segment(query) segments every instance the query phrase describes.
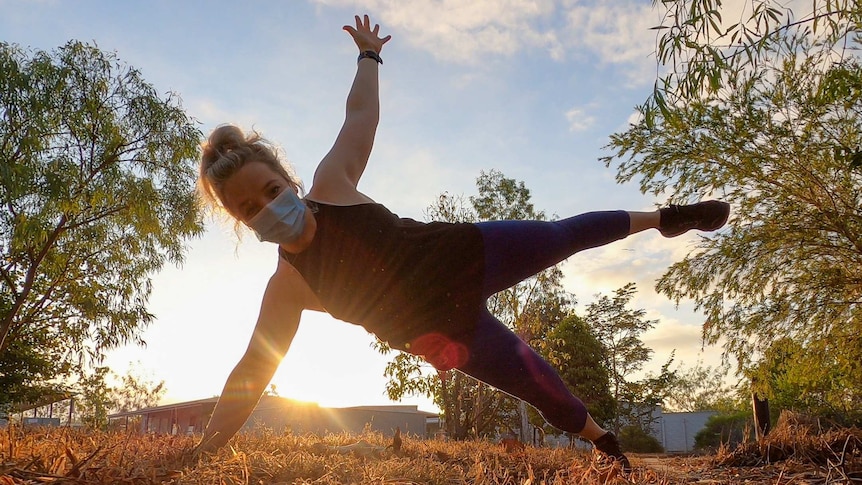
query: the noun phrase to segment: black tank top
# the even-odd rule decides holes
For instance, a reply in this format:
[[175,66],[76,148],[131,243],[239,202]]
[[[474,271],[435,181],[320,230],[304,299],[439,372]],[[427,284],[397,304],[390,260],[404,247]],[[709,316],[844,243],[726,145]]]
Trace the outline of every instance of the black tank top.
[[483,303],[481,294],[484,266],[484,257],[481,233],[475,225],[467,223],[421,222],[395,215],[382,205],[374,203],[346,206],[336,206],[310,201],[305,201],[315,213],[317,228],[313,242],[300,254],[290,254],[280,249],[280,254],[298,270],[330,315],[343,321],[360,325],[394,348],[406,350],[415,338],[431,332],[436,332],[469,344]]

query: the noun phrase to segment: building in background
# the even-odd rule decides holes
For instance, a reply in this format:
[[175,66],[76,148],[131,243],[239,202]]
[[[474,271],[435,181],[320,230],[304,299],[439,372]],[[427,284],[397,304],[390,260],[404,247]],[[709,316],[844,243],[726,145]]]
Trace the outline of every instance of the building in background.
[[42,397],[36,401],[15,403],[6,410],[7,414],[0,413],[0,427],[4,427],[10,422],[20,424],[24,426],[71,426],[73,422],[73,415],[75,411],[76,394],[68,390],[51,390],[43,393]]
[[[648,422],[647,433],[656,439],[666,453],[689,453],[695,451],[695,435],[706,428],[706,424],[710,417],[719,413],[713,411],[691,412],[665,412],[660,405],[653,408],[643,408],[639,410],[642,418]],[[593,445],[584,440],[574,439],[569,435],[561,434],[544,436],[542,441],[545,446],[558,447],[565,447],[572,446],[584,449],[591,449]]]
[[657,440],[666,453],[688,453],[695,450],[695,437],[697,433],[704,429],[709,418],[719,413],[713,411],[691,412],[665,412],[662,406],[658,405],[653,407],[643,406],[633,406],[641,422],[641,427],[645,427],[648,434]]
[[[325,408],[313,403],[306,403],[275,396],[263,396],[242,430],[249,431],[262,426],[277,432],[291,432],[297,434],[360,433],[367,429],[389,435],[398,427],[403,433],[427,438],[438,414],[421,411],[414,405],[361,406],[342,408]],[[145,433],[187,434],[202,433],[219,397],[171,404],[112,414],[108,417],[112,426],[129,429],[134,428]]]
[[655,436],[661,443],[667,453],[687,453],[693,451],[695,446],[695,435],[706,427],[706,424],[709,418],[717,413],[713,411],[693,412],[669,412],[665,413],[660,411],[658,424],[659,436]]

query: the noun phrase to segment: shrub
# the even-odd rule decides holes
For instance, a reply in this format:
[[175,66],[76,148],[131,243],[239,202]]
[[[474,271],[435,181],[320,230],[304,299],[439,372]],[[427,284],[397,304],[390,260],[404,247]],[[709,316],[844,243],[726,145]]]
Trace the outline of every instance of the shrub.
[[734,413],[713,415],[708,420],[704,429],[699,432],[695,435],[695,448],[700,449],[717,449],[720,445],[725,444],[731,447],[735,447],[744,442],[753,439],[753,417],[751,411],[740,411]]
[[626,426],[621,429],[619,439],[621,447],[625,452],[642,453],[659,453],[664,452],[662,445],[656,438],[646,432],[641,428],[637,426]]

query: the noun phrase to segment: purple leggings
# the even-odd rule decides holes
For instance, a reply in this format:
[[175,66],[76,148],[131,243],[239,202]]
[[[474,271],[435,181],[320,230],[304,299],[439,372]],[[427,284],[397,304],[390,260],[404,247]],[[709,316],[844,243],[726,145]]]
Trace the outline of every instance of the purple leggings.
[[[562,261],[578,251],[601,246],[626,237],[630,227],[629,217],[625,210],[587,213],[557,221],[497,221],[476,223],[482,233],[485,250],[485,275],[482,294],[486,298]],[[457,368],[463,372],[508,394],[524,400],[534,406],[550,424],[563,431],[577,433],[585,427],[587,412],[584,403],[570,392],[556,371],[540,356],[508,328],[485,309],[480,316],[473,342],[468,348],[469,356],[466,363]]]

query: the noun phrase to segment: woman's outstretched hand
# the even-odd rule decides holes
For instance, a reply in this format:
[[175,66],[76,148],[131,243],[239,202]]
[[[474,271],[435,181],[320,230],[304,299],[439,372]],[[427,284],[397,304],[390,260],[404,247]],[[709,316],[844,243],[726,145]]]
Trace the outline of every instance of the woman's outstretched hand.
[[371,50],[379,54],[382,49],[383,45],[391,39],[391,34],[380,39],[379,35],[380,25],[375,23],[372,29],[368,14],[362,20],[357,14],[355,17],[355,28],[347,24],[342,28],[351,35],[354,41],[361,52]]

